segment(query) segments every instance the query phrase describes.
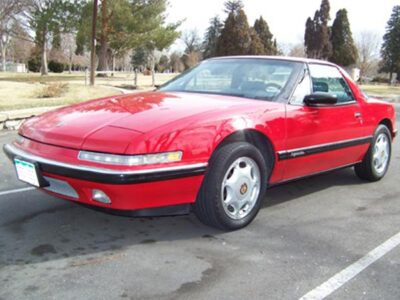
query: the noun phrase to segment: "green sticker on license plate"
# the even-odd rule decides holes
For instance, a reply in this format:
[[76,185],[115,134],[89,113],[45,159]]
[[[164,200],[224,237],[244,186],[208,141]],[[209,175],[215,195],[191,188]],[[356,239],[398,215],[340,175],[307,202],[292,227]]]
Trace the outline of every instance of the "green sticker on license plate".
[[16,169],[18,179],[27,183],[38,187],[40,186],[38,177],[35,165],[31,163],[18,159],[14,159],[14,162]]

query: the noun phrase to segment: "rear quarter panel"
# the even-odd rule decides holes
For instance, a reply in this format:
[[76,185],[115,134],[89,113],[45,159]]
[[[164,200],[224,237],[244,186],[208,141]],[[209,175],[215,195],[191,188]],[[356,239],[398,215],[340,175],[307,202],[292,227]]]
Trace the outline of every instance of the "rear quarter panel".
[[372,98],[366,97],[357,84],[351,79],[347,73],[342,71],[342,73],[345,77],[355,97],[360,104],[362,108],[362,112],[363,120],[366,131],[366,133],[372,136],[374,133],[378,125],[384,121],[389,121],[391,125],[389,129],[390,129],[392,133],[392,137],[394,137],[394,131],[396,127],[396,113],[393,105],[389,103]]
[[395,117],[395,111],[394,106],[388,103],[381,101],[373,99],[366,99],[364,109],[364,120],[367,132],[372,135],[379,124],[385,121],[390,121],[390,129],[392,133],[392,138],[394,135],[394,129],[396,128]]

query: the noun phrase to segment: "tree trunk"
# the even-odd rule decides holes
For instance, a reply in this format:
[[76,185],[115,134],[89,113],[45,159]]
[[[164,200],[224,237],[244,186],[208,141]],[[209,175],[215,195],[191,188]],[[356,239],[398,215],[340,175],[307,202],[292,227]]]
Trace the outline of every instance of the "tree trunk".
[[42,35],[42,36],[41,61],[41,75],[48,75],[47,55],[47,24],[43,30]]
[[6,47],[2,39],[0,42],[2,58],[2,71],[5,72],[6,72]]
[[138,87],[138,71],[136,67],[134,70],[134,86],[136,90]]
[[98,71],[108,71],[109,67],[108,66],[108,43],[104,40],[99,42],[101,43],[99,55]]
[[72,72],[72,67],[73,53],[71,48],[70,51],[69,56],[68,71],[70,75]]
[[155,85],[155,61],[154,52],[151,57],[151,67],[152,83],[152,87],[156,86]]
[[115,55],[113,52],[112,57],[112,72],[114,73],[112,73],[114,76],[116,61]]
[[107,0],[103,0],[101,5],[102,21],[101,31],[100,38],[100,48],[99,57],[98,70],[101,71],[108,71],[109,68],[108,63],[108,24],[109,22],[107,12]]

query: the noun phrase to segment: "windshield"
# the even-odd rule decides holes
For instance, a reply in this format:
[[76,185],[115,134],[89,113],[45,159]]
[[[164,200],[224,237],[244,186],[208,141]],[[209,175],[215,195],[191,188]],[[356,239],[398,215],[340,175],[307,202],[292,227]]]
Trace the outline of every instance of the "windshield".
[[184,73],[162,86],[159,90],[162,91],[187,92],[201,93],[218,94],[274,101],[283,93],[294,75],[298,63],[289,61],[270,59],[244,58],[217,59],[205,61],[196,67]]

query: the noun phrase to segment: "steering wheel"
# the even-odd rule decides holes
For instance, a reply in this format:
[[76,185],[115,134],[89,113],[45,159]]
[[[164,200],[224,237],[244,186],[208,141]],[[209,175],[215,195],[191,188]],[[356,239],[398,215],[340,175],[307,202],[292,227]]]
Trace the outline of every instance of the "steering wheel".
[[265,91],[270,92],[279,92],[282,88],[282,86],[278,84],[274,83],[267,83],[265,86]]

